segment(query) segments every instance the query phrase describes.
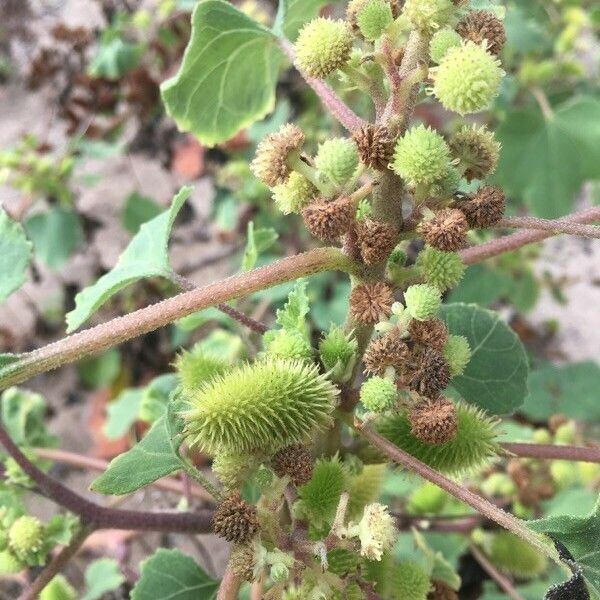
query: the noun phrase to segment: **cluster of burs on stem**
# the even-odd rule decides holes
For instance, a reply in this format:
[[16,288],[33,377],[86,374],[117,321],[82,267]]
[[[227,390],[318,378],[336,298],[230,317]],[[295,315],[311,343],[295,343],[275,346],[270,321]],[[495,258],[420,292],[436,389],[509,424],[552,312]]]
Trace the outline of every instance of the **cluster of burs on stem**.
[[[390,558],[397,535],[393,517],[374,492],[382,478],[385,459],[359,442],[343,443],[355,409],[389,440],[434,469],[455,476],[479,467],[496,454],[495,421],[470,405],[447,398],[443,392],[468,365],[472,352],[465,337],[451,335],[440,313],[443,293],[459,283],[465,268],[458,253],[467,245],[471,229],[494,226],[504,215],[504,195],[500,189],[482,183],[496,168],[500,147],[487,127],[462,121],[448,137],[429,127],[408,123],[417,102],[435,100],[461,117],[487,109],[499,92],[503,74],[498,57],[505,40],[503,23],[494,13],[470,9],[464,0],[351,0],[345,20],[318,17],[302,27],[295,44],[295,66],[310,80],[338,77],[341,84],[373,99],[375,122],[361,122],[349,137],[327,139],[311,155],[304,131],[290,123],[261,140],[251,169],[272,190],[274,203],[285,214],[300,213],[309,232],[321,241],[340,245],[355,265],[347,327],[332,326],[314,350],[307,332],[288,321],[298,320],[291,297],[279,328],[264,335],[264,350],[253,363],[235,367],[193,350],[178,359],[187,446],[209,454],[224,491],[214,518],[214,532],[234,543],[230,565],[239,578],[265,581],[265,599],[367,598],[372,591],[394,599],[457,598],[455,590],[418,564]],[[252,480],[261,491],[260,500],[252,505],[240,492],[243,483]],[[354,395],[352,385],[362,363],[365,377]],[[390,585],[377,584],[382,572]]]

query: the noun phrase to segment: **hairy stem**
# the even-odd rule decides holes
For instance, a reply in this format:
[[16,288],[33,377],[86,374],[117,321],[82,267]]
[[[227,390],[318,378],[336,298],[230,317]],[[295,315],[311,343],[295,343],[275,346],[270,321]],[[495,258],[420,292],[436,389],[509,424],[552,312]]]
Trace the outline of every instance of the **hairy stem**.
[[[367,124],[367,123],[352,111],[334,91],[333,89],[322,80],[311,77],[299,71],[308,84],[319,97],[324,105],[328,110],[347,130],[351,132]],[[295,59],[295,51],[293,45],[288,40],[280,39],[280,47],[293,63]]]
[[507,597],[513,600],[525,600],[517,591],[509,579],[497,570],[497,569],[475,545],[470,545],[470,552],[484,570],[498,586],[502,591],[506,593]]
[[600,238],[600,227],[592,225],[586,225],[569,222],[562,222],[559,220],[550,220],[531,217],[505,217],[495,225],[499,228],[511,228],[541,230],[548,231],[555,235],[564,234],[570,234],[583,237],[592,238]]
[[66,565],[75,555],[79,550],[93,529],[88,527],[82,527],[74,536],[68,545],[65,546],[46,566],[36,578],[19,597],[18,600],[36,600],[41,592],[46,586],[57,574],[61,572]]
[[524,522],[493,504],[488,500],[444,476],[396,446],[375,431],[359,419],[355,417],[354,426],[355,430],[396,463],[402,465],[443,489],[450,494],[471,507],[488,519],[507,529],[525,540],[545,555],[558,562],[558,557],[553,547],[546,543],[542,537],[527,528]]
[[500,445],[507,451],[519,457],[552,460],[567,460],[594,463],[600,463],[600,448],[582,447],[552,445],[542,444],[519,443],[504,443]]
[[97,353],[168,324],[194,312],[230,300],[239,298],[276,285],[327,270],[337,270],[356,273],[361,267],[336,248],[327,247],[312,250],[245,273],[239,274],[194,290],[177,295],[158,303],[65,338],[42,348],[19,356],[18,360],[0,369],[0,388],[18,384],[37,374],[48,371]]
[[243,580],[237,575],[233,571],[229,562],[220,585],[216,600],[236,600]]
[[[536,231],[523,231],[493,240],[489,242],[463,250],[460,254],[463,261],[466,265],[477,263],[492,257],[521,248],[525,245],[541,241],[555,234],[551,231],[538,230]],[[572,214],[557,220],[555,224],[588,224],[600,220],[600,207],[593,207]]]
[[12,440],[4,427],[0,426],[0,443],[21,468],[37,485],[42,494],[79,517],[84,527],[90,526],[95,529],[105,528],[131,530],[158,531],[188,533],[209,533],[212,529],[212,511],[208,510],[196,512],[146,512],[106,508],[90,501],[71,490],[33,465]]

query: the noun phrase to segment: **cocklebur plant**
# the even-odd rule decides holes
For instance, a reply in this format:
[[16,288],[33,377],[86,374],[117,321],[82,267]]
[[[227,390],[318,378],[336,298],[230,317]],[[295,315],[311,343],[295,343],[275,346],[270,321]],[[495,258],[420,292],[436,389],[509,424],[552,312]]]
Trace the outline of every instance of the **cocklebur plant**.
[[[144,562],[131,598],[152,598],[157,573],[175,577],[182,590],[204,588],[208,596],[235,600],[244,581],[256,596],[277,599],[407,599],[456,598],[461,582],[454,568],[424,541],[416,528],[436,528],[432,517],[465,515],[465,504],[475,511],[463,534],[484,525],[491,530],[489,541],[471,537],[473,554],[480,548],[502,570],[520,576],[541,572],[550,559],[558,563],[565,554],[498,503],[520,514],[535,510],[565,475],[563,468],[545,469],[537,463],[511,463],[534,450],[501,441],[501,416],[515,411],[526,399],[527,355],[515,334],[497,314],[474,305],[446,303],[447,294],[459,283],[469,265],[525,243],[509,237],[470,247],[476,230],[506,226],[504,192],[486,181],[497,168],[501,148],[491,128],[461,118],[485,111],[501,91],[503,24],[492,12],[471,10],[468,2],[445,0],[351,0],[345,17],[288,18],[294,3],[284,1],[271,31],[224,1],[204,0],[194,10],[192,38],[179,75],[162,86],[168,114],[211,146],[268,113],[274,102],[267,88],[251,80],[256,71],[271,84],[281,61],[269,61],[278,44],[348,133],[335,132],[315,144],[296,122],[273,127],[258,144],[250,169],[272,194],[274,209],[306,226],[314,247],[306,252],[199,289],[164,267],[154,272],[187,292],[103,327],[80,333],[25,357],[1,357],[0,381],[9,383],[77,359],[215,304],[251,331],[251,351],[223,356],[202,345],[180,353],[175,362],[176,380],[150,430],[135,447],[113,461],[92,488],[107,495],[125,495],[179,471],[209,500],[210,508],[191,512],[133,513],[77,501],[40,471],[4,436],[2,442],[40,488],[81,517],[84,526],[216,534],[231,545],[231,559],[220,584],[179,553],[160,551]],[[316,334],[310,328],[310,293],[303,278],[328,270],[339,270],[351,278],[346,320]],[[297,283],[273,325],[261,323],[224,303],[293,280]],[[80,293],[68,325],[76,330],[111,293],[102,287]],[[170,227],[190,190],[184,187],[168,211],[146,225],[141,236],[159,235],[166,248]],[[414,109],[437,101],[457,117],[447,130],[416,122]],[[386,483],[386,471],[397,464],[427,480],[426,488],[405,493]],[[359,117],[334,90],[337,85],[373,103],[369,116]],[[506,547],[515,538],[532,551],[520,570],[506,558]],[[24,543],[8,533],[8,554],[1,555],[6,570],[16,569]],[[415,549],[410,560],[401,555],[402,531],[413,526]],[[249,227],[248,262],[257,263],[257,234]],[[539,458],[555,457],[561,446],[534,445]],[[579,574],[576,560],[586,554],[576,547],[568,565]],[[552,441],[575,439],[567,426]],[[204,85],[219,76],[218,96]],[[556,534],[553,522],[535,525]],[[212,475],[197,466],[208,459]],[[139,237],[131,253],[139,261]],[[119,269],[131,257],[125,251]],[[494,496],[493,502],[473,490]]]

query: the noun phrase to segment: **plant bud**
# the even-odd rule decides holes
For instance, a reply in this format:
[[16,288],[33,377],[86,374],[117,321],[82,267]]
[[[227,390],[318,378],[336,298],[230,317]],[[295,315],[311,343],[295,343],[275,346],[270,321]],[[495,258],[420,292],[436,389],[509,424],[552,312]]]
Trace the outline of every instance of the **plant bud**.
[[471,358],[471,349],[467,337],[455,335],[450,335],[447,343],[443,351],[444,356],[448,364],[452,378],[463,374]]
[[256,177],[268,186],[273,187],[287,182],[292,171],[288,164],[288,160],[293,152],[298,152],[304,143],[305,137],[303,132],[296,125],[286,124],[276,132],[268,135],[258,144],[256,156],[251,165],[252,170]]
[[447,24],[455,9],[455,7],[451,0],[406,0],[403,10],[403,14],[415,29],[426,34],[431,34]]
[[450,165],[450,151],[448,145],[441,135],[432,129],[423,125],[412,128],[398,140],[395,147],[394,160],[391,166],[395,173],[404,179],[412,186],[423,184],[431,184],[442,178],[448,173]]
[[376,376],[368,379],[362,384],[360,391],[360,400],[364,407],[369,411],[377,413],[384,412],[392,408],[396,401],[398,392],[394,383],[389,379]]
[[439,64],[449,49],[461,45],[461,36],[455,31],[451,29],[442,29],[434,34],[430,43],[430,56],[432,61]]
[[459,47],[455,47],[448,50],[438,67],[430,70],[434,82],[432,90],[436,97],[446,109],[456,112],[461,115],[480,112],[488,108],[499,93],[501,80],[505,73],[501,68],[499,61],[482,46],[469,41]]
[[292,172],[287,182],[283,184],[278,185],[273,188],[273,199],[276,205],[283,214],[300,213],[302,209],[310,203],[317,195],[318,191],[312,183],[302,175],[296,172]]
[[13,552],[20,558],[24,558],[39,551],[44,540],[44,526],[38,519],[32,516],[21,516],[11,526],[9,530],[9,545]]
[[250,541],[258,531],[258,521],[256,508],[245,501],[237,491],[223,500],[216,509],[213,519],[213,531],[219,536],[231,542],[242,543],[246,543]]
[[265,336],[265,348],[267,355],[274,358],[287,359],[296,359],[311,362],[313,355],[313,349],[301,333],[294,331],[289,331],[281,328],[281,330],[270,332],[273,335]]
[[481,10],[475,10],[470,12],[458,22],[456,30],[463,39],[474,42],[475,44],[482,45],[485,43],[486,48],[494,55],[499,55],[506,41],[506,35],[503,22],[492,12]]
[[351,33],[345,22],[321,17],[307,23],[301,30],[296,41],[296,64],[300,70],[310,77],[324,78],[346,64],[350,58],[353,41]]
[[345,383],[351,376],[356,362],[358,343],[352,334],[346,334],[342,328],[333,324],[328,333],[324,335],[319,344],[319,349],[321,361],[324,367],[330,372],[329,376],[334,382]]
[[489,131],[485,126],[463,126],[449,139],[449,145],[453,155],[459,160],[459,164],[464,170],[464,176],[469,182],[475,179],[484,179],[495,171],[499,159],[500,145],[496,140],[493,132]]
[[358,285],[352,291],[350,297],[350,314],[357,322],[368,324],[374,324],[381,320],[389,318],[392,313],[392,305],[394,302],[393,290],[389,285],[383,282],[371,282]]
[[422,234],[427,244],[433,247],[446,252],[453,252],[461,249],[466,246],[469,227],[467,219],[462,211],[457,209],[447,208],[439,211],[429,220],[421,222],[417,230]]
[[343,186],[350,179],[356,170],[359,162],[358,150],[355,143],[352,140],[344,138],[335,138],[326,141],[320,144],[317,155],[315,159],[315,165],[319,171],[329,178],[336,186]]
[[446,252],[430,246],[426,246],[419,254],[416,261],[416,265],[426,282],[436,287],[441,291],[445,291],[452,288],[458,284],[464,274],[466,268],[458,254],[454,252]]
[[406,308],[411,317],[420,321],[424,321],[432,318],[436,316],[441,306],[441,294],[438,288],[425,284],[417,284],[409,287],[404,293]]
[[383,34],[393,21],[392,9],[388,0],[367,0],[359,10],[356,19],[359,30],[363,37],[370,41],[375,41]]
[[24,569],[26,565],[12,552],[9,550],[4,550],[0,552],[0,576],[12,575],[17,573]]
[[409,335],[413,341],[424,346],[433,348],[442,352],[449,338],[448,330],[444,322],[439,319],[435,318],[424,321],[419,321],[415,319],[411,320],[409,327]]

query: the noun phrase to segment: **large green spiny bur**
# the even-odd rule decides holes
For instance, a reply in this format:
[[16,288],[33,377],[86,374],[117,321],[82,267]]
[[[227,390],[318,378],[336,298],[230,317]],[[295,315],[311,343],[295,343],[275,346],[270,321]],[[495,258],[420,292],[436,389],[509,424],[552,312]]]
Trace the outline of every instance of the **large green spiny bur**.
[[286,445],[304,440],[315,430],[324,429],[330,422],[338,391],[336,387],[318,372],[317,367],[298,360],[271,359],[241,366],[225,374],[217,376],[188,397],[190,408],[185,414],[187,443],[212,454],[218,451],[243,452],[267,451],[271,453]]

